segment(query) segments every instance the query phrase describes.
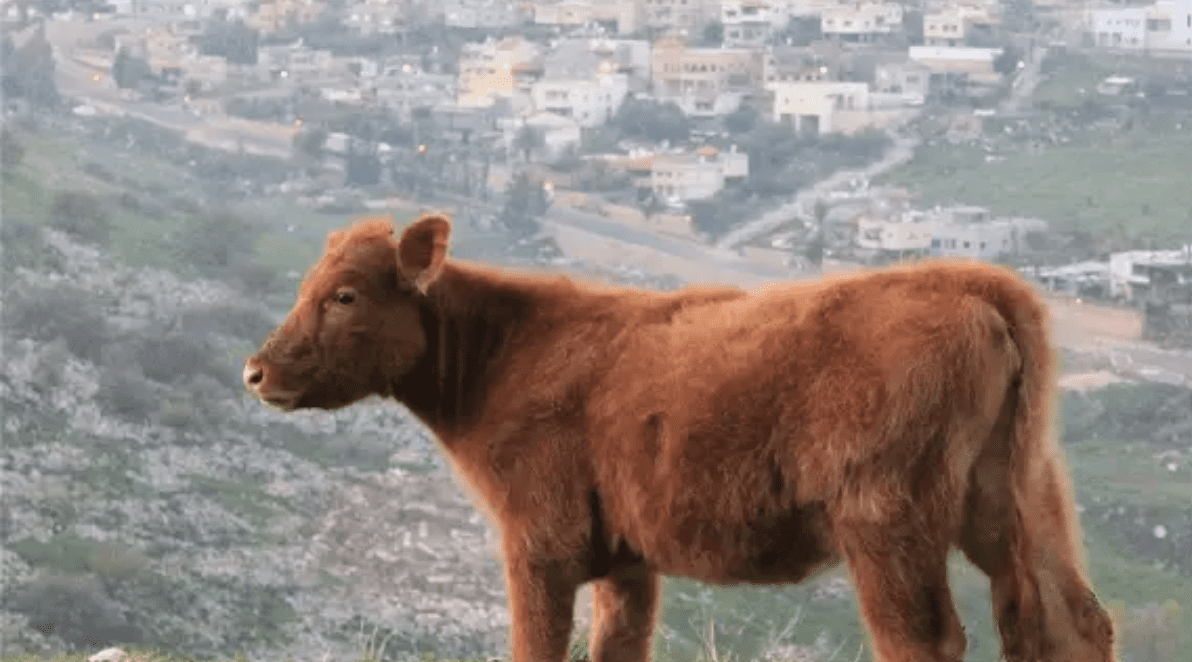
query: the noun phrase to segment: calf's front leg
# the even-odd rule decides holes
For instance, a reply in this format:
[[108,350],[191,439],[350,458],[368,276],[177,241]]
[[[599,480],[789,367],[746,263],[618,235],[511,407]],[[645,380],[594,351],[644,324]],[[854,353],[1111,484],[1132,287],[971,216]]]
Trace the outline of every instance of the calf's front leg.
[[505,569],[511,621],[511,643],[513,662],[566,662],[573,619],[575,595],[581,582],[573,562],[534,559],[520,550],[510,549],[511,545],[505,545]]

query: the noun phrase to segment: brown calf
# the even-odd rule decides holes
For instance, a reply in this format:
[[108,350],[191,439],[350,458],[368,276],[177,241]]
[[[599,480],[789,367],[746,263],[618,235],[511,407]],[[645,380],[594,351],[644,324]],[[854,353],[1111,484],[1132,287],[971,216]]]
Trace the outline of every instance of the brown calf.
[[450,222],[431,215],[411,224],[396,241],[389,221],[371,220],[329,235],[325,254],[304,281],[292,313],[245,367],[245,384],[262,399],[284,409],[342,407],[375,393],[401,402],[427,424],[501,532],[511,613],[514,662],[562,662],[566,655],[577,587],[594,581],[590,652],[593,662],[647,661],[662,573],[719,583],[790,583],[843,559],[848,567],[880,662],[961,661],[967,642],[950,595],[945,562],[954,546],[989,576],[1005,657],[1016,662],[1112,662],[1112,625],[1089,587],[1068,476],[1049,426],[1054,377],[1046,310],[1029,285],[1008,269],[971,262],[941,262],[819,281],[768,285],[751,292],[717,287],[660,293],[514,274],[446,258]]

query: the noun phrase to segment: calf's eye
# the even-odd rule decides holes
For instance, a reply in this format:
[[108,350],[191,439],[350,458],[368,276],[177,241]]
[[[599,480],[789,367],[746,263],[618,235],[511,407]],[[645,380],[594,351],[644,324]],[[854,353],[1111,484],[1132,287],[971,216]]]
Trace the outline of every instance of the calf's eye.
[[346,291],[342,291],[335,293],[333,299],[337,304],[345,305],[353,303],[355,299],[354,293]]

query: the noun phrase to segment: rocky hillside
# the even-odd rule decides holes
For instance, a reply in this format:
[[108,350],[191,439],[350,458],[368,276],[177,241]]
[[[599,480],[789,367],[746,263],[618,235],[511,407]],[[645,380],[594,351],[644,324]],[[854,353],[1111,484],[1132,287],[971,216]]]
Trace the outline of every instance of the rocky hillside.
[[402,409],[375,401],[335,413],[281,415],[244,396],[238,382],[240,360],[275,321],[220,282],[182,282],[166,271],[124,269],[56,231],[27,227],[23,236],[6,236],[6,261],[37,254],[36,264],[12,267],[3,298],[4,358],[0,379],[5,444],[0,455],[0,492],[4,497],[0,557],[5,589],[0,625],[3,654],[113,641],[149,642],[195,656],[246,654],[257,660],[352,657],[384,642],[388,658],[432,649],[444,655],[478,655],[502,648],[507,620],[501,575],[491,543],[492,534],[440,464],[428,436]]

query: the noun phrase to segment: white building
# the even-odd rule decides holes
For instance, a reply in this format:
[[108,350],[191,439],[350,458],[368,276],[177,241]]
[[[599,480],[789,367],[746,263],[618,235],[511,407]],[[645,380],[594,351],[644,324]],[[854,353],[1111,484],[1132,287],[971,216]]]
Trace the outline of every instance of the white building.
[[1143,7],[1131,7],[1093,10],[1090,14],[1090,30],[1093,43],[1098,47],[1138,50],[1179,51],[1192,51],[1192,0],[1161,0],[1152,5]]
[[807,81],[790,82],[778,81],[766,83],[766,89],[774,93],[772,120],[791,126],[797,131],[817,135],[835,132],[837,128],[832,120],[839,111],[865,111],[870,109],[869,85],[865,82]]
[[1192,244],[1183,249],[1152,251],[1130,251],[1111,253],[1109,261],[1109,297],[1131,301],[1148,292],[1152,285],[1149,274],[1153,265],[1192,265]]
[[736,151],[735,145],[726,154],[713,147],[705,146],[692,153],[672,154],[659,154],[654,156],[648,184],[657,196],[666,200],[688,201],[706,199],[723,189],[727,179],[742,179],[748,175],[748,154]]
[[1030,218],[994,218],[987,208],[972,206],[957,206],[933,211],[935,222],[929,252],[933,255],[963,257],[977,259],[992,260],[1004,255],[1013,255],[1023,248],[1028,233],[1047,231],[1046,221]]
[[789,20],[789,14],[778,10],[767,0],[722,0],[720,20],[723,26],[723,46],[731,48],[760,48],[767,43],[774,29],[782,30]]
[[446,25],[450,27],[495,29],[515,26],[521,23],[517,5],[510,0],[447,0],[444,4],[444,20]]
[[896,3],[859,3],[857,4],[845,4],[825,9],[821,13],[821,32],[825,38],[833,38],[845,41],[871,41],[882,36],[899,33],[902,29],[903,13],[903,5]]
[[618,111],[628,92],[628,77],[624,74],[603,72],[592,77],[580,79],[544,79],[531,84],[531,95],[535,110],[550,112],[562,117],[571,118],[582,127],[590,128],[604,125]]

